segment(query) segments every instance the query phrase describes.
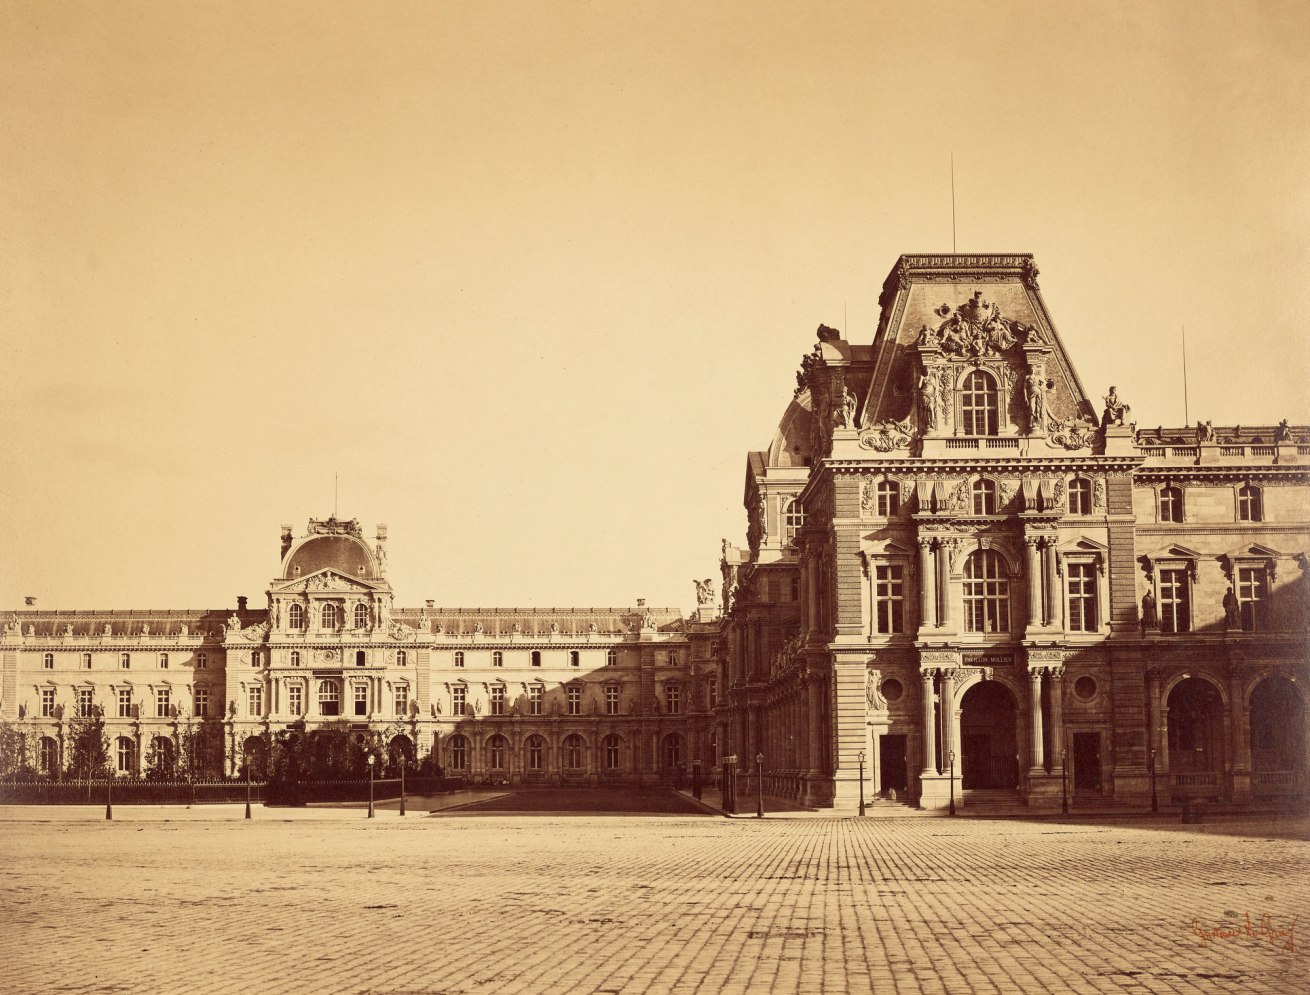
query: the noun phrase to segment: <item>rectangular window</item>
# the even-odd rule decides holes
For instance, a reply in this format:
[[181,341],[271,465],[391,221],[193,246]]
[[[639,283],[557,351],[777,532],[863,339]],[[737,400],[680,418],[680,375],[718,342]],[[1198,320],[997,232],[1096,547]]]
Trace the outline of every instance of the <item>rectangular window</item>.
[[1262,630],[1268,628],[1267,610],[1269,603],[1267,572],[1264,567],[1240,567],[1238,571],[1237,595],[1240,607],[1241,628],[1246,631]]
[[207,688],[197,688],[194,692],[194,712],[197,717],[204,718],[208,716],[209,700],[209,692]]
[[533,667],[540,667],[542,664],[542,655],[540,651],[535,650],[530,653],[530,665]]
[[504,659],[503,651],[497,650],[492,653],[492,663],[493,667],[503,667]]
[[340,692],[337,683],[331,680],[326,680],[319,683],[318,697],[320,708],[320,714],[324,716],[337,716],[340,712]]
[[120,669],[130,669],[131,660],[129,653],[122,653],[120,656]]
[[88,653],[83,653],[81,659],[82,665],[82,669],[90,670],[92,667],[92,654]]
[[670,684],[666,686],[666,694],[667,710],[669,714],[680,714],[680,686],[675,684]]
[[45,653],[43,656],[43,669],[54,669],[54,653]]
[[607,652],[606,662],[607,666],[615,666],[618,662],[618,653],[616,649],[609,649]]
[[876,565],[875,570],[875,599],[877,631],[881,633],[902,633],[904,629],[904,598],[903,567],[899,565]]
[[248,689],[248,712],[251,716],[258,717],[262,716],[263,710],[262,704],[263,700],[263,690],[262,686],[253,686]]
[[195,669],[207,669],[207,654],[202,652],[197,654],[195,662]]
[[158,688],[156,691],[156,717],[161,718],[165,718],[169,717],[171,690],[168,688]]
[[77,712],[80,717],[88,718],[92,716],[94,707],[93,692],[91,689],[82,689],[77,691]]
[[51,688],[45,688],[41,690],[41,716],[48,718],[54,716],[55,708],[55,690]]
[[466,687],[462,685],[457,685],[451,688],[452,702],[452,714],[457,715],[462,715],[466,714],[466,707],[467,701],[466,697],[467,691]]
[[1159,574],[1159,607],[1161,631],[1167,633],[1178,633],[1190,631],[1190,602],[1187,573],[1186,569],[1162,569]]
[[368,713],[368,690],[367,686],[360,685],[353,688],[353,707],[355,716],[366,716]]
[[544,697],[544,688],[539,685],[529,686],[528,692],[529,704],[529,715],[541,715]]
[[301,686],[297,685],[290,685],[288,688],[288,711],[291,716],[300,716],[303,712],[303,690]]
[[570,660],[570,665],[575,668],[580,667],[580,652],[575,650],[570,652],[569,656]]
[[169,654],[165,653],[161,653],[159,656],[159,669],[169,669]]
[[566,690],[567,714],[572,715],[577,715],[581,714],[581,688],[577,687],[568,687]]
[[290,665],[294,667],[300,667],[302,660],[300,651],[296,650],[292,650],[290,653]]
[[1096,632],[1098,626],[1095,569],[1094,564],[1080,563],[1068,563],[1066,567],[1068,603],[1068,627],[1070,631]]
[[708,705],[711,710],[717,708],[717,678],[712,676],[707,679]]
[[606,714],[613,715],[619,713],[620,699],[620,688],[616,685],[607,685],[605,688],[605,710]]
[[465,655],[463,651],[456,651],[454,654],[454,667],[459,668],[463,668],[465,665]]
[[397,666],[402,667],[407,666],[408,661],[407,652],[408,651],[401,650],[397,651],[396,660]]
[[506,693],[506,688],[502,685],[493,685],[490,689],[490,706],[492,715],[501,715],[505,714]]
[[118,717],[123,718],[132,718],[132,693],[131,689],[118,689]]
[[394,715],[404,717],[408,712],[408,685],[397,685],[394,690]]

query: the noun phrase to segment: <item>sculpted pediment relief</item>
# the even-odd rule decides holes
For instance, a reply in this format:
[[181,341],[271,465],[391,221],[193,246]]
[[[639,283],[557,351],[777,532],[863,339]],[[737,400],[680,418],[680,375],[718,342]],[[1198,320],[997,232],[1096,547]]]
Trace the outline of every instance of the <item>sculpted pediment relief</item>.
[[984,300],[982,291],[974,291],[973,296],[954,310],[945,302],[933,312],[938,322],[923,324],[917,344],[923,347],[938,348],[945,354],[966,357],[981,357],[1001,355],[1017,345],[1032,344],[1045,344],[1040,331],[1035,325],[1022,324],[1005,317],[999,305]]
[[273,592],[354,592],[371,591],[381,589],[384,585],[364,582],[333,571],[324,569],[304,577],[275,583],[272,587]]

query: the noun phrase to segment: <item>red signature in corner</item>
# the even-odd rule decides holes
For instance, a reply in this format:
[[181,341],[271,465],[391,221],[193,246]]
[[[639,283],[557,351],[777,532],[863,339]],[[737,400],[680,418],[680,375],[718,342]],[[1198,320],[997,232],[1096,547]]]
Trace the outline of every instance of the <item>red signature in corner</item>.
[[1196,917],[1192,917],[1191,932],[1200,939],[1201,947],[1207,947],[1212,941],[1240,938],[1256,939],[1268,943],[1281,953],[1291,953],[1295,951],[1294,935],[1299,916],[1294,917],[1289,925],[1284,928],[1275,928],[1268,913],[1263,914],[1254,923],[1247,912],[1244,925],[1232,926],[1219,926],[1209,929],[1202,927]]

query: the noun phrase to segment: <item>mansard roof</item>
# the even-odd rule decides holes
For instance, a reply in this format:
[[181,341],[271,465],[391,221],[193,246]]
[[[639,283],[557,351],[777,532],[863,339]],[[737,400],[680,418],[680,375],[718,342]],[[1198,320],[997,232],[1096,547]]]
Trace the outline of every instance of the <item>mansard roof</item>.
[[[234,613],[228,609],[63,610],[15,611],[10,621],[19,625],[22,633],[44,638],[69,636],[81,637],[168,636],[179,636],[185,632],[190,635],[221,635],[224,621]],[[254,624],[265,619],[268,612],[259,610],[238,612],[244,624]]]
[[398,609],[391,612],[392,619],[422,630],[435,634],[470,637],[476,632],[488,638],[507,638],[512,635],[544,638],[552,633],[552,625],[557,626],[557,634],[564,637],[581,637],[593,632],[597,634],[621,634],[639,631],[647,614],[651,618],[657,631],[679,631],[684,621],[680,610],[671,608],[589,608],[585,609],[447,608],[436,607],[429,609]]

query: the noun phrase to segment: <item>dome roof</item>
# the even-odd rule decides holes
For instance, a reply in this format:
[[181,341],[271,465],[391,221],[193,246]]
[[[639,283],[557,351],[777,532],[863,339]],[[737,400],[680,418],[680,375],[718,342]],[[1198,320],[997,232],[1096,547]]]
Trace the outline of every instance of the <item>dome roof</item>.
[[326,568],[351,576],[370,578],[377,576],[373,554],[362,539],[348,535],[311,535],[305,539],[290,552],[285,561],[283,576],[288,579],[298,576],[305,576]]

